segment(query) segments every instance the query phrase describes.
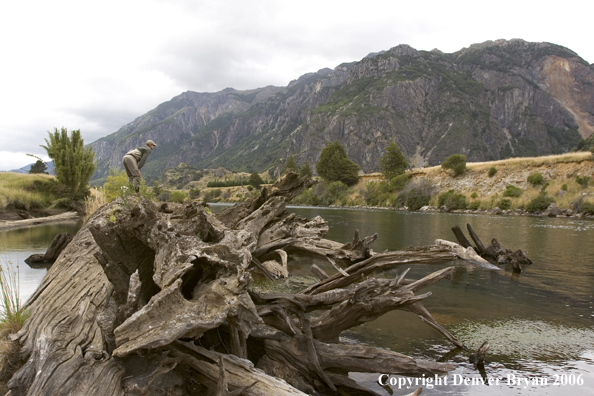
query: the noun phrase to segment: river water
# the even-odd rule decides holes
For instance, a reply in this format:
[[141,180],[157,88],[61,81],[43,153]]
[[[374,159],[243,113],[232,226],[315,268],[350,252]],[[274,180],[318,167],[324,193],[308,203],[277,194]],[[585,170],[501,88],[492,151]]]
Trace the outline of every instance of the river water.
[[[483,373],[476,371],[468,361],[469,353],[454,349],[450,342],[411,313],[395,311],[345,333],[342,341],[361,343],[385,348],[421,359],[453,362],[457,368],[442,379],[428,378],[412,379],[412,384],[402,377],[382,376],[383,387],[378,384],[380,373],[372,374],[350,373],[353,379],[382,395],[406,395],[422,385],[424,395],[594,395],[594,221],[573,219],[408,212],[373,210],[290,207],[288,210],[308,218],[321,215],[331,227],[327,238],[343,242],[350,241],[356,228],[363,237],[378,232],[379,237],[371,246],[376,252],[430,244],[438,238],[456,241],[450,228],[458,224],[464,231],[468,222],[487,246],[495,236],[504,248],[522,249],[533,262],[518,276],[503,265],[501,271],[486,270],[460,261],[439,265],[413,265],[406,278],[418,278],[450,265],[456,266],[452,279],[445,279],[421,291],[433,293],[423,303],[439,322],[472,350],[476,350],[486,339],[491,345],[486,358],[490,361]],[[21,281],[21,295],[25,298],[31,295],[45,274],[46,269],[31,269],[22,261],[31,254],[44,252],[55,234],[62,232],[75,233],[80,224],[67,223],[35,227],[0,233],[0,259],[18,264]],[[309,276],[309,266],[294,267],[289,268],[296,278]],[[397,272],[391,269],[380,276],[393,278]],[[211,205],[214,212],[221,210],[223,205]]]

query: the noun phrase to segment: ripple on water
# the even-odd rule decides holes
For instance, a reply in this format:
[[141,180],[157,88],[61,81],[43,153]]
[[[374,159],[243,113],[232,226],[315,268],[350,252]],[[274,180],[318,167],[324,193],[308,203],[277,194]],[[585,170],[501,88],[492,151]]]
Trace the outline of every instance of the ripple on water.
[[571,327],[544,321],[511,318],[484,322],[466,321],[454,326],[452,332],[470,348],[476,350],[486,339],[490,344],[489,355],[495,355],[510,361],[545,361],[550,362],[572,360],[578,359],[589,351],[594,351],[594,328]]

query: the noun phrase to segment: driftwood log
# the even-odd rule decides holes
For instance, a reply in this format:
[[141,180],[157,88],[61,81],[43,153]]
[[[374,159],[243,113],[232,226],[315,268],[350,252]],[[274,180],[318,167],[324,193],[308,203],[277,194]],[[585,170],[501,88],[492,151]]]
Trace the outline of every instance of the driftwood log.
[[[411,311],[458,346],[465,347],[437,323],[421,302],[432,293],[416,293],[454,272],[449,266],[417,280],[406,279],[406,269],[392,279],[375,278],[374,274],[391,268],[418,263],[445,263],[458,257],[448,246],[438,245],[377,254],[368,247],[377,237],[360,238],[356,231],[352,243],[342,244],[324,238],[329,227],[319,216],[310,220],[285,212],[285,204],[312,181],[290,173],[259,196],[214,215],[195,201],[163,212],[150,201],[137,197],[114,201],[94,213],[51,268],[28,303],[32,315],[14,338],[20,342],[25,363],[9,381],[10,395],[234,395],[373,394],[348,377],[349,372],[377,372],[412,376],[443,375],[454,368],[451,364],[420,360],[371,346],[340,343],[341,332],[397,309]],[[318,278],[294,293],[270,293],[257,288],[253,277],[264,279],[265,267],[256,265],[278,257],[279,250],[287,253],[290,264],[292,256],[306,257]]]
[[73,238],[70,234],[66,233],[62,233],[55,236],[47,250],[44,254],[34,254],[25,259],[26,263],[31,266],[52,264],[56,261],[60,254],[72,240]]
[[490,245],[486,248],[470,224],[467,224],[467,229],[471,238],[474,242],[476,246],[472,246],[458,225],[453,227],[452,230],[459,244],[465,248],[471,248],[482,258],[490,260],[499,264],[505,264],[510,263],[514,272],[520,273],[522,270],[520,264],[532,264],[532,262],[522,250],[512,251],[509,249],[503,249],[497,239],[493,238]]

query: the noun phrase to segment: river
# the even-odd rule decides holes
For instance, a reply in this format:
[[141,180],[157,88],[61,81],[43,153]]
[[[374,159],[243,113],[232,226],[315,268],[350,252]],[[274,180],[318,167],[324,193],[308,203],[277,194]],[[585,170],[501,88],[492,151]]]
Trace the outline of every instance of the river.
[[[454,262],[443,265],[413,265],[406,278],[418,278],[449,265],[456,266],[452,279],[445,279],[423,290],[433,292],[423,303],[439,322],[474,351],[485,339],[491,344],[487,357],[490,362],[481,376],[468,361],[468,353],[457,350],[441,335],[410,313],[395,311],[345,333],[341,341],[360,343],[382,347],[418,358],[454,362],[457,368],[442,379],[428,378],[412,379],[412,384],[403,377],[382,376],[383,387],[378,384],[379,374],[350,373],[353,379],[382,395],[405,395],[423,385],[423,395],[594,395],[594,222],[576,219],[409,212],[372,210],[289,207],[288,210],[308,218],[321,215],[330,225],[329,238],[343,242],[351,240],[355,229],[359,229],[362,237],[378,232],[379,237],[371,247],[376,251],[400,249],[409,246],[430,244],[438,238],[456,241],[450,228],[458,224],[464,231],[468,222],[487,246],[494,236],[504,248],[521,249],[534,261],[519,276],[503,265],[501,271],[486,270],[463,262]],[[72,223],[37,227],[0,233],[0,259],[18,264],[21,278],[21,293],[25,299],[33,292],[45,273],[46,269],[31,269],[22,261],[31,254],[44,252],[55,234],[61,232],[75,232],[79,225]],[[309,276],[308,267],[294,268],[289,268],[295,276]],[[381,275],[390,278],[396,276],[396,269]],[[214,212],[221,210],[224,205],[211,205]]]

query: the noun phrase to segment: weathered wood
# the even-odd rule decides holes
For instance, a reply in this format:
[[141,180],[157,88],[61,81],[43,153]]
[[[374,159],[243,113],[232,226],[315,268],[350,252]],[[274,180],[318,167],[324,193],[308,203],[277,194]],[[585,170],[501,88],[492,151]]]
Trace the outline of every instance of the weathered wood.
[[311,271],[318,279],[323,280],[329,278],[329,275],[319,267],[315,264],[314,263],[311,267]]
[[315,284],[300,292],[300,294],[314,294],[333,289],[347,286],[362,279],[366,276],[380,270],[386,270],[399,265],[416,263],[433,264],[441,264],[456,259],[458,256],[445,247],[435,246],[430,246],[391,252],[386,252],[377,254],[366,260],[356,263],[344,270],[350,275],[346,277],[339,273],[331,276]]
[[482,257],[477,254],[475,250],[471,246],[465,249],[460,245],[453,242],[439,239],[438,239],[433,242],[437,245],[446,247],[452,251],[457,257],[487,269],[500,270],[500,268],[492,264],[488,261]]
[[271,395],[286,396],[305,396],[306,394],[289,385],[284,381],[269,375],[258,369],[248,360],[239,358],[230,354],[223,354],[184,342],[176,341],[169,346],[173,356],[191,367],[194,375],[211,390],[216,390],[220,375],[218,362],[220,358],[224,361],[224,366],[227,378],[228,387],[232,389],[245,389],[244,396],[267,396]]
[[24,210],[17,210],[17,214],[23,219],[31,219],[33,218],[28,211]]
[[[58,259],[28,303],[33,315],[16,337],[28,362],[11,379],[12,396],[24,394],[49,395],[66,392],[73,395],[191,394],[246,395],[299,395],[318,392],[365,391],[347,377],[349,371],[385,372],[404,375],[445,374],[454,367],[448,364],[422,361],[380,349],[339,343],[340,332],[396,309],[412,310],[438,329],[437,323],[419,302],[431,294],[414,295],[417,291],[451,274],[451,266],[417,280],[405,279],[406,271],[392,279],[373,278],[373,274],[403,264],[447,262],[460,256],[441,246],[431,246],[376,254],[368,247],[378,235],[361,239],[356,231],[352,241],[344,245],[324,238],[328,225],[319,217],[309,220],[285,212],[286,201],[310,184],[309,179],[290,174],[255,198],[225,211],[218,217],[206,212],[203,204],[191,203],[163,208],[139,197],[116,200],[93,214]],[[338,273],[330,275],[318,270],[321,280],[297,294],[259,293],[252,290],[251,265],[270,259],[272,254],[280,254],[286,281],[288,256],[295,254],[332,262]],[[442,329],[444,336],[455,338]]]
[[490,346],[490,344],[488,341],[484,341],[475,353],[470,356],[469,359],[470,363],[472,363],[476,369],[480,367],[484,367],[484,366],[486,362],[485,360],[486,354]]
[[30,265],[49,264],[53,264],[60,254],[66,247],[71,241],[73,237],[67,233],[56,234],[50,245],[44,254],[34,254],[25,259],[25,262]]
[[476,248],[479,254],[483,255],[483,256],[488,254],[485,247],[484,246],[480,239],[476,234],[470,224],[467,224],[467,228],[472,240],[473,240],[476,246]]
[[[513,271],[518,273],[522,272],[520,264],[532,264],[532,262],[520,249],[513,253],[511,250],[502,248],[497,239],[493,238],[492,239],[490,244],[486,249],[472,228],[470,224],[466,224],[471,237],[477,246],[476,250],[483,258],[487,258],[500,264],[511,263]],[[455,225],[452,229],[461,246],[465,246],[468,242],[459,227]],[[472,258],[473,254],[471,250],[467,249],[466,257],[471,261],[474,261],[480,264],[480,259]],[[460,249],[456,252],[462,256],[464,253],[459,251]],[[447,241],[443,243],[447,245]]]
[[15,229],[23,228],[46,223],[69,221],[73,221],[81,217],[77,212],[66,212],[60,214],[51,216],[34,218],[21,220],[11,221],[0,220],[0,230]]
[[467,248],[472,246],[468,240],[463,233],[460,227],[459,226],[455,226],[451,228],[458,242],[462,247]]

